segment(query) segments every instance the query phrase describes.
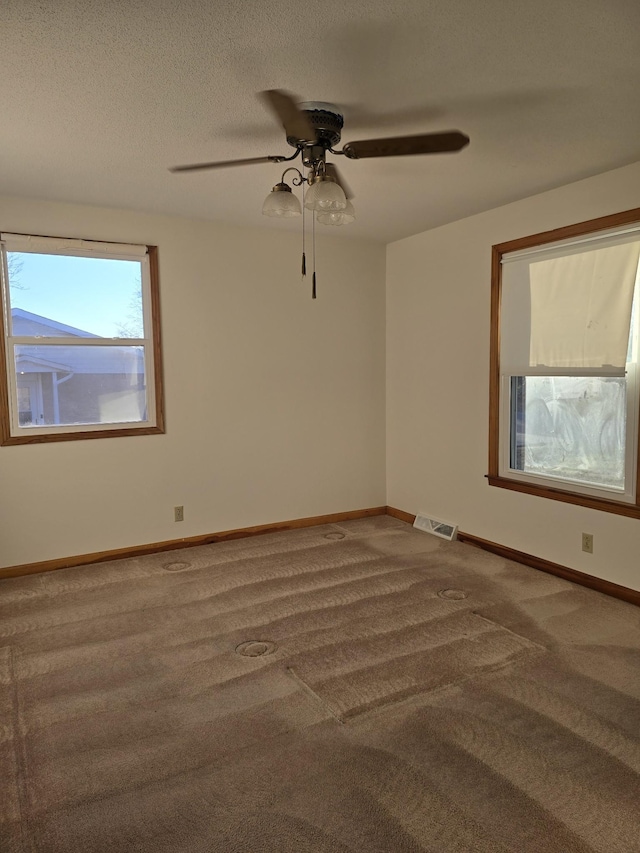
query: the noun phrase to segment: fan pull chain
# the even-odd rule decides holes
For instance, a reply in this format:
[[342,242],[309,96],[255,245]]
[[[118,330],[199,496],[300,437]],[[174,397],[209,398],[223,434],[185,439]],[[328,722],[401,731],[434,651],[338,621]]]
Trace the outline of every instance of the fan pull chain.
[[312,292],[312,299],[316,299],[316,252],[315,229],[315,214],[316,213],[312,212],[312,223],[313,221],[312,230],[313,260]]
[[302,280],[306,275],[306,263],[305,240],[305,208],[304,204],[305,200],[305,190],[306,182],[303,182],[302,185],[302,271]]

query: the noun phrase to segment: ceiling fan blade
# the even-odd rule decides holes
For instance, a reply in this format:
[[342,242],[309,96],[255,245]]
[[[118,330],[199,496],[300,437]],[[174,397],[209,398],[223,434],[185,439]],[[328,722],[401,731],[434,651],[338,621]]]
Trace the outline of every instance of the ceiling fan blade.
[[317,137],[316,132],[305,113],[298,109],[297,104],[289,94],[282,90],[275,89],[263,91],[259,95],[269,108],[276,114],[283,126],[287,136],[297,140],[313,143]]
[[343,152],[349,159],[358,159],[376,157],[417,155],[460,151],[469,143],[469,137],[458,131],[444,132],[389,138],[366,140],[348,143],[343,147]]
[[334,178],[345,194],[347,199],[352,199],[354,196],[352,191],[344,179],[342,174],[338,169],[334,163],[326,163],[325,166],[327,175]]
[[212,162],[173,167],[168,170],[173,173],[222,168],[245,165],[270,162],[275,163],[280,163],[290,158],[282,156],[276,155],[269,156]]

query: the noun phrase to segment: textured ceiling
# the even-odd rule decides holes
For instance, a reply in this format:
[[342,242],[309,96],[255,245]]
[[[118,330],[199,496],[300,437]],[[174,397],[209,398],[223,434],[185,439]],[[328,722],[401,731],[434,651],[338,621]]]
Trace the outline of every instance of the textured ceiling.
[[458,128],[471,136],[471,145],[459,154],[356,161],[337,160],[355,195],[357,222],[330,232],[388,241],[640,159],[640,4],[635,0],[374,0],[363,3],[212,0],[4,0],[0,5],[0,60],[2,87],[0,130],[0,193],[185,215],[280,229],[300,227],[297,222],[275,222],[260,215],[262,200],[284,168],[270,164],[183,175],[169,174],[168,165],[291,152],[281,130],[254,95],[260,89],[283,88],[306,100],[330,101],[344,107],[343,141]]

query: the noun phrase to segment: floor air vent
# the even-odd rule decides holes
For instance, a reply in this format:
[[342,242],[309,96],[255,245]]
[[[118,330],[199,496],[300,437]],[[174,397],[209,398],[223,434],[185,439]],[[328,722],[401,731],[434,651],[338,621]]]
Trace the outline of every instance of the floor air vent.
[[432,534],[450,541],[456,538],[457,530],[457,526],[420,514],[416,516],[413,526],[418,529]]

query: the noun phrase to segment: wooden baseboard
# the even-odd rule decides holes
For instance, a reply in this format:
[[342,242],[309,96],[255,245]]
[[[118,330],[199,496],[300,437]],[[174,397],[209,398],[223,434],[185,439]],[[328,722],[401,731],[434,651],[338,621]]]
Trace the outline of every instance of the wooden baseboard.
[[[200,535],[192,537],[79,555],[34,563],[19,565],[0,569],[0,579],[15,577],[67,568],[140,556],[270,533],[303,528],[374,516],[388,515],[412,525],[415,520],[415,515],[390,506],[380,506],[371,508],[297,519]],[[505,558],[563,578],[633,604],[640,606],[640,592],[493,542],[459,531],[457,540],[491,552]]]
[[554,575],[636,605],[640,607],[640,592],[590,575],[561,565],[499,544],[467,533],[458,532],[458,540],[491,552],[505,558]]
[[54,571],[60,569],[89,564],[141,556],[154,553],[185,548],[283,531],[334,523],[343,521],[387,514],[387,506],[370,508],[292,520],[207,534],[186,538],[85,554],[4,568],[0,568],[0,578],[18,577],[36,573]]
[[[640,592],[587,574],[555,563],[464,532],[458,531],[457,540],[488,551],[505,558],[551,574],[633,604],[640,606]],[[387,514],[413,525],[416,516],[393,507],[387,507]]]
[[415,515],[405,512],[404,511],[393,507],[387,506],[386,509],[386,514],[395,518],[413,525],[416,517]]

